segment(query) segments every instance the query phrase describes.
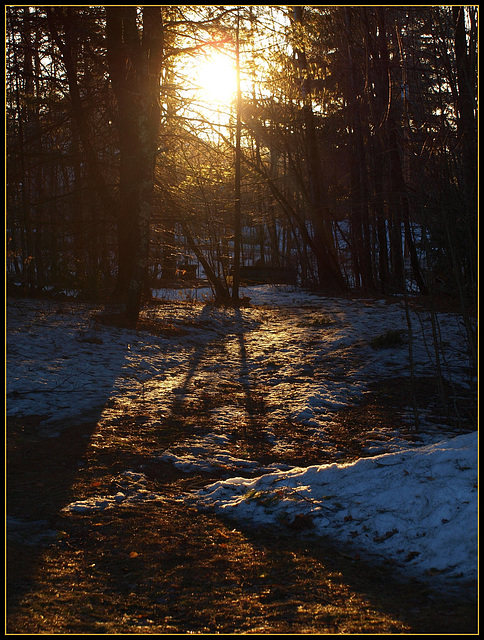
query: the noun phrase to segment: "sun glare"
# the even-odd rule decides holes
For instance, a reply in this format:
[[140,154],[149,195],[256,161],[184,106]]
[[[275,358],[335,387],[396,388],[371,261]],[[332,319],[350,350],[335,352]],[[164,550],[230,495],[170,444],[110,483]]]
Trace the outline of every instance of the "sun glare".
[[219,52],[215,52],[208,56],[202,59],[195,69],[195,82],[200,88],[201,94],[204,100],[211,103],[216,102],[222,104],[230,103],[236,94],[236,71],[234,62],[229,55]]

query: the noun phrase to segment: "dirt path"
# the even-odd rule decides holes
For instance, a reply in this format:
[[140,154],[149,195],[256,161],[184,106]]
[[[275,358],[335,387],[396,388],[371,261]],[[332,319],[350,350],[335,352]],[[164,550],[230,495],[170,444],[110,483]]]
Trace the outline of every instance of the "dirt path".
[[[173,423],[173,432],[160,434],[147,427],[140,436],[140,420],[131,415],[111,427],[101,446],[85,446],[96,425],[88,424],[66,430],[59,438],[38,438],[34,419],[10,421],[8,444],[8,512],[13,524],[8,547],[8,633],[132,633],[473,633],[476,629],[476,603],[453,597],[446,599],[417,582],[396,581],[391,567],[373,567],[328,541],[305,539],[296,531],[274,532],[244,530],[217,517],[201,513],[179,501],[177,497],[210,481],[208,474],[183,474],[167,463],[152,461],[147,454],[153,446],[179,437],[180,424]],[[142,469],[148,480],[147,488],[163,495],[166,499],[81,514],[59,511],[71,500],[103,492],[114,494],[121,469]]]

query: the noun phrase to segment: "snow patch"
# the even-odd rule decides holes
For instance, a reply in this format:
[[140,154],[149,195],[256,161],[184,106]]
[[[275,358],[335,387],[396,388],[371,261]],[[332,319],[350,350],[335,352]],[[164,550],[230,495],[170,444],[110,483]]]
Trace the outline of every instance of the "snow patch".
[[350,542],[371,553],[390,558],[409,573],[417,575],[441,573],[454,578],[477,579],[477,433],[471,433],[428,446],[362,459],[350,464],[322,465],[267,474],[256,479],[235,478],[217,482],[198,492],[194,499],[199,506],[254,525],[278,526],[304,516],[307,523],[311,523],[311,534],[331,536],[336,540]]

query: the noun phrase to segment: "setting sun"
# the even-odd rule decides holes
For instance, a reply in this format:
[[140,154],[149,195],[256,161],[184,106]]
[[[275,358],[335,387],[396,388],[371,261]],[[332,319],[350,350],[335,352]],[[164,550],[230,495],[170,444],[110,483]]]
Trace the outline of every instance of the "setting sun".
[[200,89],[203,99],[209,102],[225,103],[229,103],[235,95],[237,85],[235,64],[229,55],[221,52],[215,52],[210,55],[201,59],[195,70],[196,76],[195,80]]

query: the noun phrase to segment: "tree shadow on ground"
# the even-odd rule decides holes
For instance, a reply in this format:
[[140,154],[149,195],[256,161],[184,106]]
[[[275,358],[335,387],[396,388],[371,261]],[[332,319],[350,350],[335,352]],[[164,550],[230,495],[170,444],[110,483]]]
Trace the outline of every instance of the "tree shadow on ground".
[[7,571],[7,614],[14,609],[19,600],[32,588],[36,567],[44,551],[56,538],[56,519],[60,509],[72,499],[72,486],[79,469],[79,462],[85,456],[90,438],[96,427],[95,423],[77,425],[66,428],[55,438],[40,438],[35,425],[39,421],[33,416],[26,418],[13,418],[7,420],[7,466],[6,481],[7,545],[6,549]]
[[[217,312],[223,314],[223,326],[218,328],[215,337],[196,345],[189,360],[188,366],[181,383],[175,391],[171,406],[167,413],[166,419],[187,423],[189,429],[193,426],[187,418],[193,413],[197,413],[202,417],[201,424],[209,428],[211,411],[228,402],[234,402],[244,410],[246,415],[238,434],[248,437],[251,428],[260,425],[260,416],[266,413],[264,402],[257,390],[256,382],[250,380],[250,373],[245,338],[246,334],[253,326],[242,314],[238,308],[219,308]],[[230,358],[239,360],[234,365],[229,377],[217,378],[217,372],[210,373],[214,362],[223,352],[228,338],[235,339],[237,354],[231,353]],[[206,304],[197,321],[202,326],[209,326],[214,308],[213,304]],[[206,376],[198,381],[197,375]]]
[[392,568],[371,565],[330,541],[271,531],[244,529],[211,514],[200,512],[182,502],[170,501],[115,509],[86,515],[72,514],[63,516],[63,538],[49,548],[34,578],[33,588],[10,618],[11,632],[74,633],[448,633],[473,633],[476,629],[476,603],[470,599],[442,598],[420,582],[398,580]]
[[[143,425],[138,422],[134,431],[128,423],[138,421],[139,415],[125,416],[113,426],[101,418],[104,409],[112,399],[112,393],[118,376],[126,361],[120,360],[113,374],[111,387],[106,393],[106,403],[97,410],[98,419],[87,422],[73,418],[62,420],[57,424],[49,423],[52,437],[46,437],[47,432],[43,426],[52,416],[20,416],[7,419],[7,483],[6,502],[7,522],[7,615],[11,614],[25,595],[35,587],[35,576],[43,561],[44,554],[58,534],[58,517],[61,510],[72,501],[79,498],[79,475],[81,471],[85,477],[81,491],[92,485],[91,493],[100,482],[97,476],[112,474],[118,469],[142,464],[146,457],[136,450],[143,435]],[[183,427],[186,418],[185,403],[191,381],[209,349],[210,342],[204,342],[195,350],[183,383],[175,397],[171,413]],[[53,305],[44,305],[38,312],[37,324],[48,322],[51,314],[57,323],[61,318],[60,313],[65,310],[55,309]],[[95,431],[109,431],[103,438],[106,448],[97,447],[93,469],[87,469],[94,447],[92,437]],[[155,323],[143,322],[138,326],[129,326],[130,329],[155,331],[156,335],[164,335],[165,330],[173,337],[173,327],[164,328]],[[119,313],[97,317],[100,322],[121,329],[126,328]],[[200,323],[208,322],[211,305],[206,305],[200,316]],[[98,334],[93,349],[102,349],[102,340]],[[204,418],[203,405],[198,405],[196,409],[199,416]],[[17,397],[13,393],[10,408]],[[146,428],[145,436],[153,435]],[[171,438],[181,435],[175,431]],[[167,423],[173,427],[173,419]],[[129,442],[120,446],[122,440]],[[27,317],[24,311],[21,317]]]
[[[148,464],[150,452],[171,439],[190,436],[196,416],[209,422],[212,404],[201,405],[191,392],[197,374],[210,359],[213,350],[231,334],[237,346],[239,376],[231,384],[247,414],[246,435],[249,441],[263,422],[266,408],[250,372],[245,320],[234,312],[232,325],[212,340],[197,344],[164,424],[152,431],[129,415],[108,426],[104,447],[87,446],[93,424],[66,431],[60,438],[45,442],[42,451],[35,439],[14,446],[10,491],[19,514],[28,512],[32,520],[46,520],[55,537],[13,541],[8,560],[15,573],[9,588],[9,631],[15,633],[385,633],[473,633],[476,629],[476,599],[443,598],[421,583],[397,579],[393,567],[373,566],[331,541],[311,538],[302,532],[246,529],[211,514],[200,512],[186,502],[187,475],[156,464],[149,475],[151,488],[166,498],[160,501],[114,508],[87,514],[59,513],[73,494],[96,493],[103,474],[108,478],[117,469]],[[198,473],[191,476],[200,486],[211,479]],[[172,434],[160,433],[178,423],[178,431]],[[84,454],[85,465],[81,475],[77,462]]]
[[[101,317],[90,305],[50,301],[15,300],[9,307],[7,333],[23,332],[32,342],[41,341],[29,350],[13,348],[6,366],[16,358],[28,359],[28,380],[20,378],[6,399],[9,412],[15,412],[17,399],[29,395],[40,398],[41,393],[49,398],[49,405],[67,409],[66,417],[57,419],[52,415],[15,415],[7,418],[6,433],[6,507],[7,614],[13,611],[20,600],[34,585],[33,577],[46,549],[57,536],[56,526],[59,512],[76,497],[74,486],[92,443],[93,436],[100,426],[104,410],[110,403],[117,381],[127,362],[128,351],[117,344],[115,336],[105,344],[99,320],[123,329],[123,321],[119,313]],[[105,348],[110,349],[111,367],[103,375],[103,389],[96,388],[95,366],[103,366],[98,354]],[[51,378],[35,368],[36,348],[40,348],[40,365],[50,367],[56,373]],[[86,411],[82,388],[96,400],[90,410]],[[90,381],[89,370],[94,370],[94,378]],[[80,398],[81,406],[76,405],[76,398]],[[57,334],[52,329],[65,331]],[[50,362],[44,359],[50,356]]]

